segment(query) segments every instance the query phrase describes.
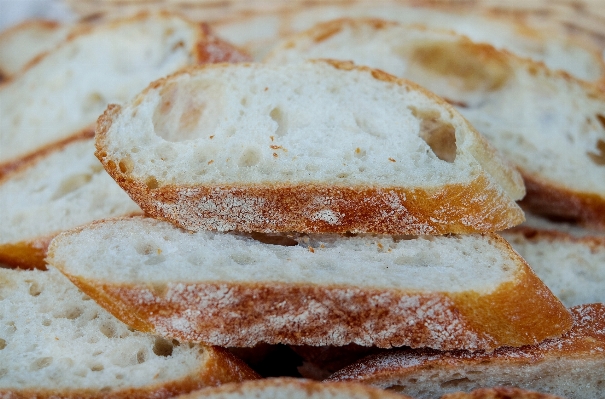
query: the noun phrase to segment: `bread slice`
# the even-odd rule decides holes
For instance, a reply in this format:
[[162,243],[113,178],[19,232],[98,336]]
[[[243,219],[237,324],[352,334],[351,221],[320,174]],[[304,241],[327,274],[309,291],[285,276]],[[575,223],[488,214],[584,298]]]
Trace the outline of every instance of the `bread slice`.
[[404,395],[385,391],[372,387],[355,383],[323,383],[304,379],[286,378],[271,378],[267,379],[237,383],[225,384],[215,388],[208,388],[186,395],[180,396],[179,399],[245,399],[273,399],[280,398],[305,399],[412,399]]
[[443,101],[409,82],[397,79],[380,71],[355,67],[348,63],[318,61],[288,66],[253,64],[207,65],[185,71],[154,83],[127,106],[110,106],[99,120],[96,135],[97,156],[110,174],[150,216],[168,220],[188,230],[231,230],[267,232],[366,232],[390,234],[432,234],[482,232],[502,229],[520,223],[524,217],[514,201],[525,194],[521,179],[465,120]]
[[56,21],[40,19],[24,21],[0,33],[0,77],[5,80],[10,78],[19,72],[38,55],[53,48],[65,39],[69,32],[69,27]]
[[70,34],[68,39],[52,51],[41,57],[22,74],[0,87],[0,130],[2,134],[0,138],[0,175],[18,166],[25,159],[30,158],[54,145],[60,145],[84,131],[94,129],[94,124],[109,102],[126,102],[153,80],[171,73],[184,66],[208,61],[212,62],[245,59],[233,46],[227,52],[223,42],[217,48],[217,40],[207,35],[201,25],[167,13],[139,15],[102,24],[82,26],[80,30]]
[[57,271],[28,271],[0,269],[0,302],[2,309],[0,328],[0,398],[166,398],[204,387],[258,377],[247,366],[223,349],[176,342],[132,330],[112,316],[79,290]]
[[94,140],[90,138],[69,143],[62,148],[34,161],[27,167],[6,176],[0,182],[0,213],[2,221],[0,225],[0,262],[22,268],[32,268],[45,269],[46,249],[51,239],[61,231],[89,223],[97,219],[138,214],[142,214],[141,210],[105,171],[94,155]]
[[468,392],[457,392],[443,395],[440,399],[565,399],[559,396],[532,391],[511,387],[496,387],[494,388],[480,388],[467,393]]
[[327,380],[334,381],[355,381],[398,391],[419,399],[426,398],[435,398],[449,392],[468,391],[482,387],[510,386],[563,396],[568,399],[603,399],[605,360],[605,304],[588,304],[571,308],[574,319],[574,328],[560,338],[547,340],[537,345],[518,348],[500,348],[491,353],[460,351],[441,352],[428,350],[394,350],[366,358],[335,373]]
[[281,43],[267,60],[275,63],[298,62],[311,58],[332,58],[349,60],[410,79],[452,102],[463,115],[497,148],[514,163],[523,175],[527,188],[527,195],[522,202],[533,212],[564,217],[605,228],[605,120],[605,91],[562,73],[549,70],[542,64],[523,59],[485,44],[475,44],[468,39],[449,32],[401,25],[378,20],[338,20],[321,25]]
[[588,237],[578,238],[562,232],[520,227],[500,233],[528,263],[538,276],[563,303],[567,307],[590,303],[605,303],[605,237]]
[[491,349],[504,345],[519,346],[560,335],[572,325],[569,313],[502,238],[494,234],[446,237],[438,236],[407,237],[377,236],[344,237],[327,235],[283,237],[204,232],[191,233],[155,219],[136,217],[97,223],[59,235],[51,242],[47,261],[116,316],[134,328],[179,340],[208,343],[229,347],[250,347],[260,343],[302,345],[345,345],[351,343],[367,346],[389,347],[407,345],[415,347]]
[[526,211],[525,216],[526,220],[518,227],[541,230],[559,231],[575,237],[605,237],[605,229],[601,229],[589,228],[569,221],[563,220],[552,219]]

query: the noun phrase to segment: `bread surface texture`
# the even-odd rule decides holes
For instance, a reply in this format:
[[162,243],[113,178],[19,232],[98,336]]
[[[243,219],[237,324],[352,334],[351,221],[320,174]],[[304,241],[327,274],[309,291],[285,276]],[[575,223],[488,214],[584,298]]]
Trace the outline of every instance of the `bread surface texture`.
[[573,78],[566,74],[549,70],[542,64],[527,60],[485,44],[477,44],[464,37],[449,32],[376,20],[333,20],[284,41],[266,58],[270,63],[301,62],[310,58],[329,58],[349,60],[412,80],[450,101],[462,115],[519,169],[526,181],[527,195],[523,201],[526,207],[535,212],[576,220],[605,228],[605,93],[597,87]]
[[542,392],[570,399],[599,399],[604,397],[603,382],[605,363],[605,305],[599,303],[582,305],[571,308],[574,319],[574,327],[560,338],[546,340],[536,345],[517,348],[500,348],[491,353],[460,351],[443,352],[427,350],[395,350],[368,357],[333,374],[328,381],[356,381],[380,387],[393,389],[416,398],[434,398],[450,392],[467,391],[483,387],[510,386]]
[[230,347],[250,347],[259,343],[305,345],[343,345],[351,343],[367,346],[389,347],[407,345],[416,347],[490,349],[505,345],[519,346],[562,334],[572,325],[569,314],[504,240],[495,234],[479,235],[403,237],[379,236],[342,237],[328,235],[281,237],[282,245],[269,244],[276,236],[246,235],[203,231],[192,233],[155,219],[135,217],[97,223],[59,235],[51,244],[47,261],[60,270],[84,291],[132,327],[180,340],[210,343]]
[[191,22],[179,16],[166,13],[145,13],[134,16],[96,25],[83,25],[71,32],[68,38],[54,49],[41,56],[21,74],[0,87],[0,129],[3,133],[0,137],[0,175],[10,170],[24,157],[30,157],[47,146],[65,141],[93,125],[108,103],[123,102],[129,100],[153,80],[173,72],[185,66],[202,62],[217,62],[216,55],[221,55],[220,62],[238,58],[234,47],[231,52],[221,50],[216,45],[216,40],[208,37],[200,24]]
[[438,234],[499,230],[522,221],[524,216],[513,200],[523,197],[524,188],[520,177],[467,122],[446,103],[410,82],[397,79],[380,71],[355,67],[348,63],[318,61],[288,66],[256,64],[225,64],[193,68],[153,83],[128,105],[109,107],[98,122],[96,136],[97,155],[109,173],[149,215],[168,220],[188,230],[231,230],[269,232],[361,232],[407,234]]
[[169,397],[204,387],[257,377],[248,367],[222,349],[178,342],[134,331],[115,318],[78,289],[56,270],[42,271],[31,271],[0,269],[0,303],[2,307],[2,323],[0,327],[0,397],[16,398],[120,398]]
[[481,388],[468,392],[457,392],[443,395],[440,399],[565,399],[559,396],[521,389],[513,387],[497,387],[493,388]]
[[560,231],[539,230],[526,227],[518,227],[501,234],[526,261],[538,276],[567,307],[591,303],[605,303],[605,237],[575,237]]
[[46,248],[51,239],[61,231],[89,223],[94,220],[143,213],[140,209],[106,172],[94,154],[94,140],[90,138],[73,142],[60,149],[52,152],[0,180],[0,249],[0,262],[27,269],[34,268],[45,269]]
[[356,383],[324,383],[303,379],[281,377],[238,383],[225,384],[219,387],[205,389],[186,395],[181,396],[180,399],[195,399],[199,398],[220,399],[242,399],[246,398],[265,399],[277,399],[281,398],[304,399],[412,399],[404,395]]

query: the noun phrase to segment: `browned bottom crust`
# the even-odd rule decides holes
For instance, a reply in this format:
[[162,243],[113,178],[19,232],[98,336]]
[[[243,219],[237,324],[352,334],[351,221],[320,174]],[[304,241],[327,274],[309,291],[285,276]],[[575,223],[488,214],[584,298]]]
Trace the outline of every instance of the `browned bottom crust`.
[[440,399],[565,399],[558,396],[532,391],[529,391],[512,387],[497,387],[493,388],[481,388],[468,393],[462,392],[447,394],[443,395]]
[[504,345],[517,346],[537,343],[546,338],[559,336],[571,327],[571,315],[528,267],[517,275],[516,281],[504,283],[492,293],[483,295],[473,292],[464,292],[459,294],[408,292],[398,290],[363,288],[348,286],[328,286],[279,283],[180,282],[151,286],[146,283],[128,285],[84,279],[66,274],[69,279],[118,318],[135,329],[155,333],[181,341],[199,342],[228,347],[250,347],[259,343],[301,345],[344,345],[352,343],[385,348],[403,346],[449,349],[490,350]]

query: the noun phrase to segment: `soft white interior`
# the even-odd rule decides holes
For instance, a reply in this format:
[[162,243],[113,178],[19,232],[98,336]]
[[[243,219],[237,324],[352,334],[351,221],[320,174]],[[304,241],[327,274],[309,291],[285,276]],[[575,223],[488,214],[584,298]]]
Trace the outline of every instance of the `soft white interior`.
[[[465,104],[456,108],[497,148],[526,173],[538,175],[556,185],[563,184],[571,189],[605,195],[605,96],[596,96],[576,81],[558,75],[550,76],[538,68],[538,73],[533,73],[528,64],[516,58],[503,55],[499,59],[472,58],[462,54],[457,61],[450,50],[463,40],[447,33],[394,25],[388,28],[375,29],[370,25],[358,23],[354,29],[349,25],[320,43],[302,35],[295,41],[296,46],[290,49],[282,43],[268,60],[275,63],[296,62],[310,58],[340,58],[383,69],[398,76],[411,79],[457,104]],[[428,47],[432,48],[430,64],[420,62],[417,54]],[[441,70],[441,61],[449,64],[462,63],[458,75],[455,68]],[[467,74],[471,67],[474,74]]]
[[321,235],[297,238],[297,246],[285,246],[262,243],[246,236],[202,231],[193,233],[178,229],[168,223],[145,218],[134,218],[89,226],[78,232],[59,236],[51,245],[49,262],[61,268],[66,273],[100,281],[165,283],[174,282],[275,282],[328,285],[332,284],[392,289],[453,292],[466,291],[489,292],[519,273],[519,263],[512,253],[490,239],[479,235],[447,236],[423,236],[418,238],[396,240],[389,236],[374,237],[370,236],[348,237]]
[[0,186],[0,244],[13,243],[42,236],[47,236],[66,229],[85,224],[97,219],[126,215],[142,211],[106,172],[94,154],[94,139],[72,143],[61,150],[50,154],[32,166],[5,180]]
[[584,304],[605,302],[605,245],[589,245],[580,241],[576,241],[538,236],[528,239],[522,233],[504,232],[503,237],[509,241],[513,247],[529,264],[536,273],[558,298],[568,307]]
[[[266,65],[260,64],[208,67],[190,74],[179,75],[150,90],[115,117],[107,136],[107,151],[123,170],[140,179],[155,178],[159,184],[265,183],[269,182],[351,184],[437,186],[447,183],[467,182],[480,172],[480,166],[467,148],[476,144],[476,138],[458,114],[453,114],[420,91],[374,78],[369,71],[341,71],[321,61],[295,66]],[[455,160],[451,162],[438,158],[421,135],[422,117],[413,116],[414,110],[434,120],[434,125],[450,127],[455,141]]]
[[200,346],[179,345],[151,335],[135,332],[119,321],[81,292],[57,271],[51,269],[47,272],[0,269],[0,385],[0,389],[74,389],[91,388],[111,391],[131,387],[138,387],[182,378],[198,370],[205,363],[205,353]]
[[189,63],[198,30],[192,29],[193,25],[178,17],[163,17],[151,15],[149,17],[118,22],[93,28],[58,47],[25,73],[0,88],[0,149],[0,163],[27,154],[47,144],[67,137],[94,123],[109,103],[120,103],[128,100],[153,80],[168,74]]

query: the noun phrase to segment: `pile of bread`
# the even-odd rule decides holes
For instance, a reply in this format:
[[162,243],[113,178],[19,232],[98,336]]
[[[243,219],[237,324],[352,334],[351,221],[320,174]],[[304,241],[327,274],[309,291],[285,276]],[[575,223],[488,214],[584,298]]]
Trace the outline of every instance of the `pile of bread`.
[[605,398],[605,43],[562,31],[538,18],[521,18],[523,11],[411,4],[401,1],[279,5],[272,2],[185,4],[177,2],[123,2],[101,12],[97,10],[76,23],[29,20],[0,34],[0,363],[0,398],[140,397],[293,398]]

